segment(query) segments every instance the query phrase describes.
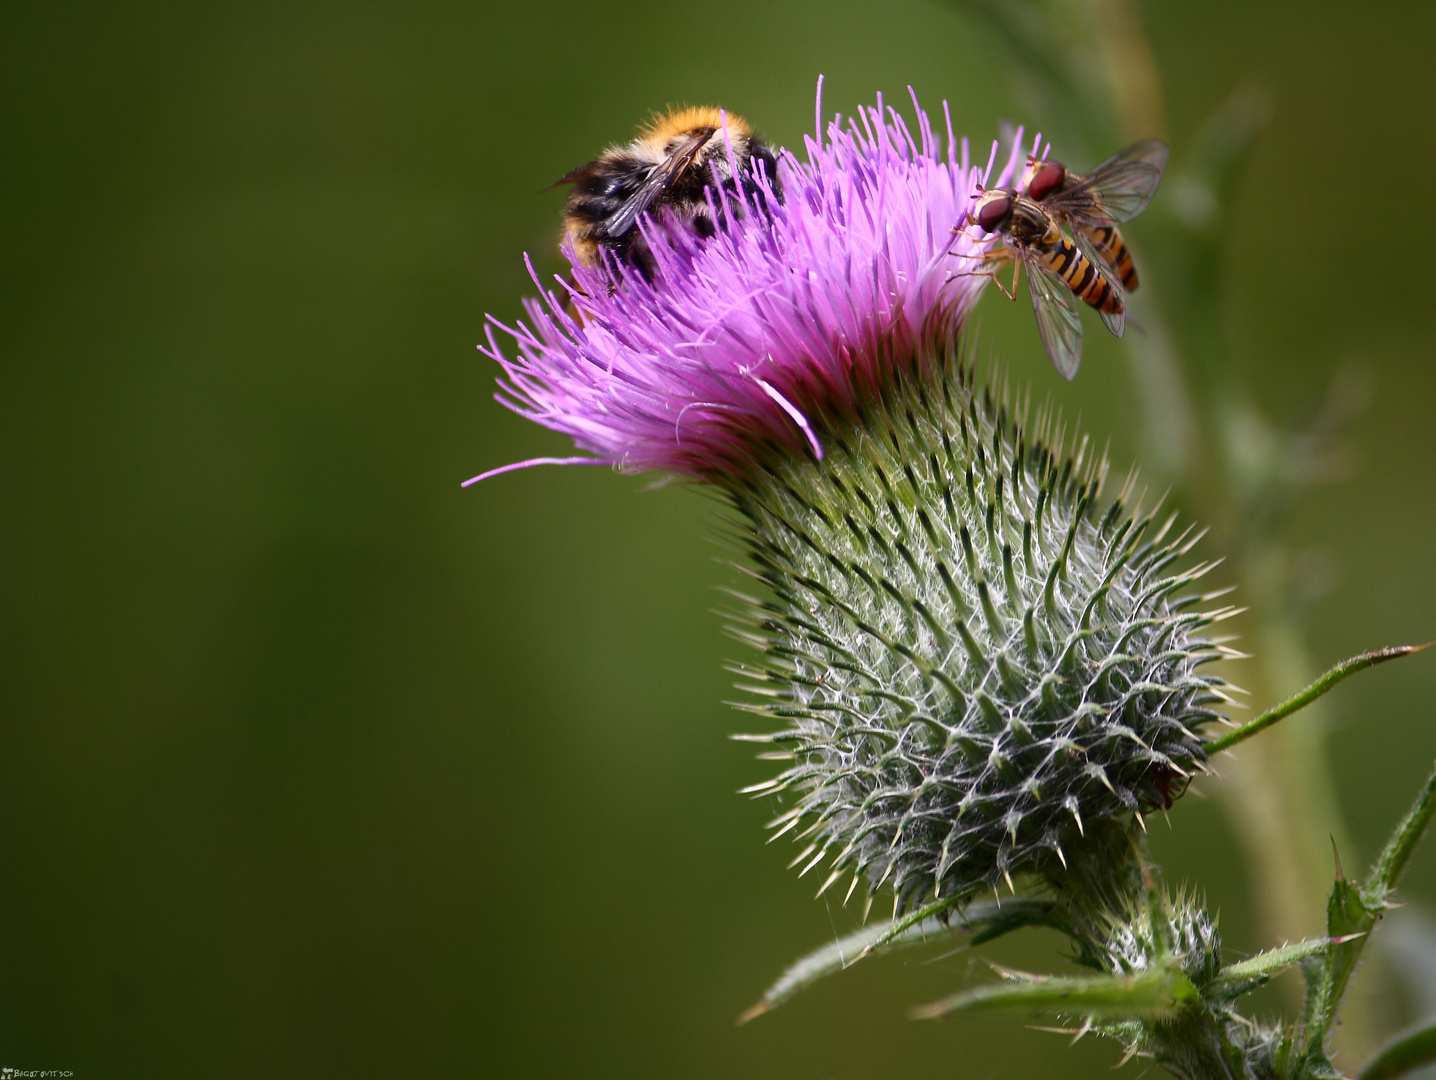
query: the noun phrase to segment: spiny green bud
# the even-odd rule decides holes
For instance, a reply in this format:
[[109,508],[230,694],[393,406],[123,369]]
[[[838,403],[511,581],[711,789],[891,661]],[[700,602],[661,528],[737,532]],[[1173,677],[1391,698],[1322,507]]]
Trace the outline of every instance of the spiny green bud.
[[1201,905],[1183,893],[1171,898],[1150,890],[1145,898],[1131,897],[1125,911],[1108,914],[1106,939],[1101,944],[1101,954],[1088,959],[1111,974],[1128,975],[1147,970],[1174,960],[1196,987],[1206,987],[1220,972],[1222,954],[1220,937],[1215,923]]
[[1094,822],[1138,829],[1143,813],[1168,806],[1204,764],[1202,727],[1217,719],[1220,679],[1195,670],[1220,652],[1194,632],[1223,613],[1187,610],[1204,597],[1180,594],[1209,567],[1171,568],[1196,540],[1132,508],[1132,479],[1110,505],[1098,503],[1106,466],[1083,440],[1069,442],[1051,410],[1010,409],[1005,394],[975,391],[970,369],[951,354],[927,358],[891,378],[850,420],[825,423],[826,457],[818,461],[778,454],[729,491],[746,522],[745,543],[771,599],[747,598],[740,636],[765,652],[763,663],[738,668],[761,701],[744,706],[783,725],[765,740],[790,767],[750,792],[793,801],[771,824],[779,835],[793,832],[806,844],[795,863],[805,874],[822,866],[824,890],[850,873],[847,896],[863,881],[869,893],[891,884],[899,912],[937,898],[961,899],[1022,873],[1057,875]]
[[1094,1032],[1120,1040],[1129,1056],[1141,1052],[1175,1076],[1231,1076],[1229,1054],[1223,1052],[1222,1040],[1233,1026],[1228,1010],[1217,1008],[1229,1018],[1218,1018],[1204,995],[1221,970],[1221,942],[1215,923],[1197,902],[1182,892],[1173,897],[1149,883],[1144,891],[1127,895],[1117,907],[1095,915],[1101,937],[1079,942],[1082,961],[1122,980],[1139,980],[1150,973],[1165,973],[1166,978],[1184,982],[1189,991],[1177,1007],[1158,1014],[1097,1017],[1090,1014],[1071,1017]]

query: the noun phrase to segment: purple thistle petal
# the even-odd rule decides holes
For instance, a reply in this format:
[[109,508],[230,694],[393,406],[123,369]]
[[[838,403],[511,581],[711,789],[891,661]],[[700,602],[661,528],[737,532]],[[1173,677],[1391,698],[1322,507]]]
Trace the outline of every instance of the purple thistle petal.
[[540,457],[525,460],[489,470],[463,482],[460,486],[465,488],[489,478],[502,474],[538,465],[550,464],[559,465],[603,465],[610,464],[605,459],[588,457],[572,457],[566,458]]
[[789,414],[808,439],[815,457],[819,460],[823,459],[824,453],[820,442],[803,414],[766,381],[761,379],[757,381],[763,390]]
[[[783,150],[778,165],[785,200],[779,205],[764,181],[767,207],[755,207],[741,190],[709,188],[712,215],[723,227],[704,240],[647,215],[639,223],[657,266],[651,282],[615,263],[600,269],[575,266],[569,297],[576,319],[528,268],[540,295],[525,301],[526,319],[511,327],[490,317],[483,352],[503,367],[498,400],[515,412],[572,437],[577,446],[626,471],[661,469],[714,480],[743,472],[772,449],[823,456],[821,433],[830,422],[857,415],[862,400],[880,391],[893,367],[916,364],[922,346],[950,344],[989,279],[967,273],[996,240],[979,241],[959,228],[995,162],[996,147],[985,171],[970,168],[965,144],[941,146],[926,114],[917,109],[917,136],[880,98],[845,124],[829,123],[824,142],[804,137],[805,161]],[[1019,141],[996,182],[1009,183],[1020,161]],[[513,339],[513,353],[505,353],[494,330]]]

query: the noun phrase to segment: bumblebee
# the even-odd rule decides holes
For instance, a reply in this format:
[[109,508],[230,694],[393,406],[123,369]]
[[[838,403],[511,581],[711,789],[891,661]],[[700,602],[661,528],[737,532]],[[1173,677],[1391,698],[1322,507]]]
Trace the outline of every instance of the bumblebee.
[[564,228],[578,264],[591,267],[603,264],[603,250],[652,281],[656,263],[637,222],[645,211],[686,228],[701,237],[713,236],[717,229],[707,191],[718,186],[744,195],[746,203],[762,210],[768,193],[781,200],[775,154],[742,118],[709,106],[677,109],[655,117],[628,146],[612,146],[595,160],[571,171],[558,182],[573,185],[565,207]]

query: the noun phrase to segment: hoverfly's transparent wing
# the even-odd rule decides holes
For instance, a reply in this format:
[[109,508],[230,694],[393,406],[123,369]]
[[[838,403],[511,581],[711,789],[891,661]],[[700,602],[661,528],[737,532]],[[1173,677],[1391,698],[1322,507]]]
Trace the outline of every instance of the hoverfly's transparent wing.
[[1157,188],[1170,151],[1166,144],[1156,140],[1146,140],[1131,145],[1100,165],[1089,175],[1071,183],[1063,190],[1046,198],[1042,205],[1074,222],[1093,224],[1126,222],[1145,209]]
[[1076,296],[1056,273],[1036,258],[1023,259],[1028,272],[1029,286],[1038,330],[1045,349],[1057,370],[1068,381],[1075,377],[1081,362],[1082,332]]
[[1125,325],[1125,295],[1121,281],[1101,249],[1086,234],[1079,230],[1074,230],[1074,238],[1079,251],[1093,266],[1117,298],[1119,303],[1119,311],[1109,312],[1097,309],[1099,315],[1106,326],[1117,337],[1123,337]]
[[1163,171],[1170,155],[1170,147],[1159,139],[1147,139],[1132,143],[1093,170],[1093,176],[1100,174],[1103,169],[1119,162],[1142,162],[1152,165],[1159,173]]
[[608,219],[605,225],[605,233],[612,238],[622,236],[635,226],[639,218],[692,164],[696,156],[716,130],[708,126],[693,130],[683,144],[661,163],[655,166],[638,190]]

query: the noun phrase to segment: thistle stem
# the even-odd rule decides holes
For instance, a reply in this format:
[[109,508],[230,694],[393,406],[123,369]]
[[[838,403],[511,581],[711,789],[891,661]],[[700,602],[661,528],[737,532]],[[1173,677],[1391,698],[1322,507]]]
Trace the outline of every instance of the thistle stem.
[[1405,818],[1394,832],[1373,868],[1363,889],[1363,899],[1368,906],[1383,904],[1401,876],[1410,857],[1436,812],[1436,766],[1433,770]]
[[1372,666],[1427,649],[1433,642],[1418,645],[1395,647],[1369,652],[1349,659],[1331,669],[1301,692],[1246,724],[1212,741],[1207,747],[1208,754],[1214,754],[1237,745],[1316,700],[1352,674]]

